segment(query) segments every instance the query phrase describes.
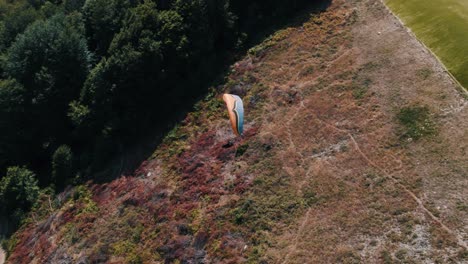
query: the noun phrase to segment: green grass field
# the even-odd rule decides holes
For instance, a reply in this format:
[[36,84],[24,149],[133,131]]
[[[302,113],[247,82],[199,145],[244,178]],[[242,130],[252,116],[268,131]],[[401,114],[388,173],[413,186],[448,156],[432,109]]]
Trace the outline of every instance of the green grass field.
[[437,55],[449,70],[460,82],[466,88],[468,88],[468,0],[385,0],[385,2],[404,22],[416,35],[423,42]]

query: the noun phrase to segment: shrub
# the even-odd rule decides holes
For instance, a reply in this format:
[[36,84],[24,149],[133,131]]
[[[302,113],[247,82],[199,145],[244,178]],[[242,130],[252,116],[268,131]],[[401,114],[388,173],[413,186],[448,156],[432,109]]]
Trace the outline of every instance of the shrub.
[[53,181],[60,189],[65,184],[66,180],[71,178],[73,175],[73,155],[71,149],[66,145],[62,145],[57,149],[53,155],[52,160],[52,173]]
[[67,0],[65,8],[71,7],[76,8],[78,7],[83,9],[87,39],[92,50],[95,50],[98,55],[105,55],[110,44],[115,34],[119,32],[122,25],[122,22],[125,17],[128,10],[134,1],[118,0],[95,0],[85,1],[84,6],[80,0],[75,0],[73,1]]
[[14,80],[10,79],[0,81],[0,162],[0,171],[7,166],[7,161],[16,164],[21,162],[24,157],[20,150],[27,147],[27,146],[20,135],[30,135],[30,132],[22,128],[21,124],[24,119],[24,114],[22,110],[25,102],[24,90],[23,86]]

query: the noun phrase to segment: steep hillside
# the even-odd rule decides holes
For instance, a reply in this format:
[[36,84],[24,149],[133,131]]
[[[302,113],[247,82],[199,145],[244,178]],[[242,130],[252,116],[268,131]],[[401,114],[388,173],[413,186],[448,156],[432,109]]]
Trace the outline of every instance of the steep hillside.
[[[10,263],[354,263],[462,263],[468,259],[468,178],[468,114],[466,93],[458,88],[432,55],[421,46],[378,0],[335,0],[325,12],[314,14],[304,23],[281,30],[259,45],[251,49],[244,59],[234,64],[225,85],[212,90],[166,138],[150,158],[132,175],[125,175],[107,184],[89,184],[65,191],[54,201],[42,196],[44,203],[32,213],[30,219],[10,241]],[[234,139],[220,95],[227,90],[243,95],[246,112],[245,136]]]

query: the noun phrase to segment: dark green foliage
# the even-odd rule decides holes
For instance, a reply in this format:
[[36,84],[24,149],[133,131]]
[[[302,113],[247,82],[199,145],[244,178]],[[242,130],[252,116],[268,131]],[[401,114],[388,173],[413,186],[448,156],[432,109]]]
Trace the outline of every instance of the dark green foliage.
[[28,3],[33,7],[37,9],[41,7],[41,6],[47,2],[46,0],[27,0]]
[[61,145],[55,152],[52,157],[52,173],[53,181],[59,188],[64,186],[66,180],[71,178],[73,173],[73,155],[70,147],[66,145]]
[[129,8],[135,5],[136,1],[120,0],[91,0],[84,2],[83,11],[86,28],[86,33],[91,49],[100,55],[105,55],[110,44],[115,34],[119,32],[123,21]]
[[5,239],[1,241],[1,246],[4,251],[5,249],[6,257],[8,258],[16,246],[18,242],[18,238],[14,235],[9,238],[10,239]]
[[[62,15],[58,15],[46,21],[39,21],[35,23],[24,32],[10,47],[7,59],[6,74],[22,83],[28,92],[28,96],[34,104],[38,105],[54,103],[64,101],[66,107],[71,100],[76,97],[87,74],[89,56],[85,41],[68,22],[70,22]],[[63,102],[60,111],[64,108]]]
[[[13,137],[4,138],[0,137],[0,145],[16,143],[7,150],[14,155],[10,159],[13,164],[25,164],[32,160],[40,161],[39,157],[59,140],[67,136],[70,132],[70,123],[67,116],[70,101],[77,97],[88,72],[89,56],[84,38],[79,34],[79,30],[74,27],[74,19],[61,15],[57,15],[48,20],[36,22],[17,38],[8,51],[5,71],[8,77],[17,81],[3,82],[3,86],[9,86],[0,91],[12,98],[1,100],[5,103],[0,103],[0,115],[10,115],[11,110],[15,112],[6,125],[2,124],[3,132]],[[16,111],[9,106],[9,102],[15,102]]]
[[214,49],[224,49],[234,47],[237,35],[240,34],[234,29],[236,22],[237,16],[230,10],[229,1],[225,0],[215,1],[206,0],[194,1],[187,1],[179,0],[174,2],[174,10],[181,15],[193,31],[188,32],[188,36],[195,48],[193,51],[198,53],[203,54],[207,51],[211,51]]
[[[229,51],[235,49],[242,41],[245,34],[238,29],[239,17],[233,10],[243,14],[248,5],[231,8],[228,0],[218,1],[199,0],[195,1],[159,1],[160,6],[153,2],[147,1],[127,10],[125,14],[115,11],[124,6],[118,1],[112,1],[108,5],[97,0],[86,2],[84,8],[88,37],[98,54],[109,54],[98,63],[89,76],[82,90],[81,97],[73,106],[69,115],[85,129],[83,133],[92,135],[111,136],[133,135],[137,131],[146,131],[145,123],[165,123],[174,111],[200,93],[201,84],[217,71],[218,64]],[[260,13],[268,15],[284,3],[278,3],[271,9]],[[298,7],[295,3],[293,8],[289,7],[283,12],[288,13]],[[259,12],[265,7],[259,6],[252,7]],[[107,40],[100,44],[97,40]],[[118,33],[112,28],[121,29]],[[118,17],[111,15],[119,13]],[[109,44],[112,35],[112,42]]]
[[0,208],[2,212],[6,212],[18,221],[23,216],[23,212],[29,209],[35,202],[39,194],[39,189],[37,183],[38,183],[34,173],[23,167],[9,167],[5,176],[0,181],[0,199],[1,203]]
[[[39,184],[44,187],[52,183],[60,190],[76,174],[91,176],[113,162],[117,155],[133,145],[136,138],[162,131],[206,91],[206,87],[221,73],[229,60],[252,39],[248,37],[284,20],[309,2],[304,0],[286,1],[172,0],[20,0],[0,2],[0,175],[5,175],[7,167],[18,165],[26,165],[37,172]],[[244,153],[248,146],[242,146],[238,151],[238,157]],[[213,104],[214,109],[221,104]],[[25,204],[21,210],[28,208]]]
[[158,11],[153,2],[147,2],[132,10],[125,22],[121,32],[115,36],[109,51],[112,55],[108,58],[101,61],[94,69],[89,76],[82,91],[81,98],[82,104],[91,110],[92,118],[96,123],[95,128],[108,131],[121,130],[126,125],[130,124],[139,119],[143,122],[149,108],[153,111],[167,111],[165,102],[171,98],[177,90],[176,84],[178,67],[183,67],[186,47],[186,39],[183,33],[184,28],[181,17],[175,11]]
[[257,0],[253,1],[245,0],[237,0],[233,1],[230,1],[230,9],[238,18],[238,26],[241,31],[253,34],[255,31],[267,28],[269,26],[279,23],[283,20],[290,18],[289,16],[295,12],[303,9],[306,3],[315,2],[322,2],[326,5],[327,1],[313,1],[293,0],[289,1],[277,0]]
[[76,11],[81,11],[81,10],[84,5],[86,1],[87,0],[65,0],[63,4],[65,12],[70,13]]
[[51,17],[57,14],[62,12],[63,10],[62,6],[58,4],[60,4],[61,0],[56,2],[58,2],[59,3],[54,3],[50,1],[46,1],[41,7],[39,10],[43,18],[46,19]]
[[89,108],[86,106],[82,105],[75,101],[74,101],[70,103],[70,107],[68,115],[70,119],[75,126],[81,126],[86,119],[90,112]]
[[4,173],[4,168],[21,159],[21,148],[26,148],[27,146],[24,141],[24,137],[30,133],[29,131],[25,130],[21,123],[25,115],[24,111],[25,105],[25,91],[21,84],[12,79],[0,80],[0,131],[2,131],[0,134],[0,175]]
[[40,17],[38,13],[34,8],[27,6],[22,7],[14,8],[5,12],[0,25],[0,51],[2,51],[9,47],[16,37],[17,35],[22,33],[27,27],[29,25]]
[[242,156],[247,150],[249,148],[249,144],[243,144],[239,146],[236,151],[236,155],[234,156],[238,157]]
[[415,106],[411,107],[405,107],[401,109],[397,116],[400,122],[405,128],[403,136],[409,138],[416,140],[422,138],[420,137],[431,135],[435,133],[435,126],[431,118],[430,113],[428,108],[424,106]]

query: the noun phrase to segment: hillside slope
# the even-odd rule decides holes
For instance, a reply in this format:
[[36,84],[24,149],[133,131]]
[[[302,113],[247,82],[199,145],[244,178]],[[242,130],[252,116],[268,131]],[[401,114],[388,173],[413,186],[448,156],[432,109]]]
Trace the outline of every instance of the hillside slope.
[[[437,62],[377,0],[335,0],[325,12],[313,15],[303,24],[281,30],[250,51],[244,59],[235,64],[225,85],[211,91],[186,118],[182,124],[174,129],[150,158],[132,175],[127,175],[106,184],[90,184],[67,190],[51,203],[45,196],[43,206],[32,213],[30,220],[13,238],[9,263],[339,263],[448,262],[459,263],[467,261],[468,191],[468,114],[466,94],[457,87]],[[246,112],[245,134],[240,140],[233,137],[221,97],[224,91],[235,91],[243,95]]]

